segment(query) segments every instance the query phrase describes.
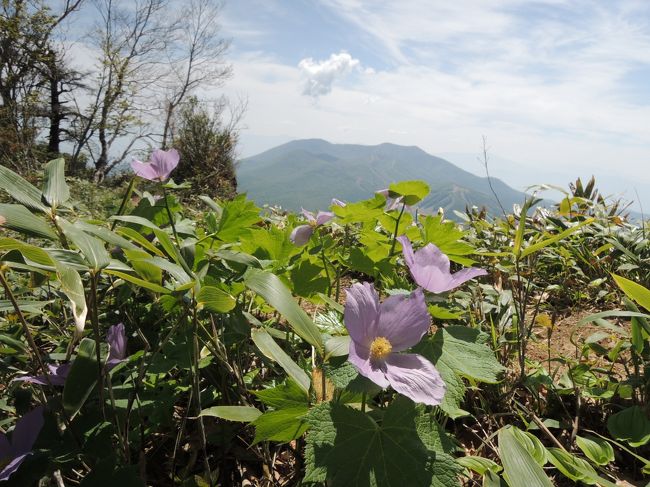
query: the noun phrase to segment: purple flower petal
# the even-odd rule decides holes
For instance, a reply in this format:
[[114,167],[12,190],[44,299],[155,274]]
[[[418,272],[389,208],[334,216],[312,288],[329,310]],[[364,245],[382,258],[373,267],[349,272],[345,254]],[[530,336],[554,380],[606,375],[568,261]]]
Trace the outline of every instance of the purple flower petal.
[[316,217],[316,224],[320,226],[326,223],[332,219],[333,219],[335,215],[331,212],[325,212],[319,211]]
[[309,240],[314,231],[314,227],[310,225],[302,225],[295,228],[290,235],[290,239],[294,244],[298,246],[302,246],[306,244]]
[[35,408],[20,418],[17,422],[12,434],[12,451],[14,455],[20,455],[30,452],[44,424],[43,407],[41,406]]
[[445,395],[446,387],[440,375],[433,365],[421,356],[416,354],[391,354],[386,359],[386,376],[393,389],[416,402],[431,405],[439,405]]
[[422,289],[419,288],[408,296],[402,295],[389,296],[380,306],[380,314],[375,335],[385,337],[390,342],[393,352],[399,352],[417,344],[428,331],[431,322]]
[[155,167],[151,164],[144,163],[141,161],[135,159],[131,162],[131,166],[136,175],[148,180],[152,180],[152,181],[157,179],[157,172]]
[[476,268],[472,268],[464,269],[452,275],[450,272],[450,262],[447,256],[438,249],[435,245],[430,243],[418,251],[414,253],[409,239],[405,236],[401,236],[397,239],[402,245],[404,258],[407,265],[413,278],[418,285],[431,292],[436,293],[446,292],[475,277],[487,274],[485,270]]
[[31,454],[31,452],[28,452],[17,456],[12,459],[10,463],[5,466],[0,472],[0,482],[8,480],[11,475],[15,472],[27,456]]
[[49,384],[45,375],[32,376],[28,375],[15,378],[11,381],[26,382],[46,386],[50,385],[57,386],[63,386],[70,370],[71,364],[67,363],[57,366],[49,364],[47,365],[49,372],[48,371]]
[[346,203],[336,198],[332,198],[331,202],[331,206],[347,207],[346,206],[348,205]]
[[385,374],[386,367],[384,363],[374,364],[370,362],[370,353],[368,349],[351,340],[350,343],[348,359],[361,375],[366,377],[376,384],[383,388],[388,387],[389,383]]
[[346,301],[344,313],[344,322],[350,336],[353,341],[367,348],[369,347],[371,342],[376,336],[376,329],[380,311],[379,297],[372,284],[368,283],[355,283],[350,289],[346,290]]
[[119,362],[126,357],[126,341],[125,328],[123,322],[110,327],[107,333],[107,341],[109,345],[109,351],[108,362],[115,361]]
[[476,277],[487,275],[487,271],[483,269],[477,268],[464,268],[453,274],[451,281],[452,289],[459,286],[465,282]]
[[309,222],[314,223],[316,222],[316,219],[313,213],[303,208],[301,209],[301,213]]
[[158,178],[162,181],[167,180],[172,171],[176,168],[180,160],[180,156],[177,150],[172,148],[166,151],[158,149],[154,150],[152,154],[152,160],[151,165],[156,168]]

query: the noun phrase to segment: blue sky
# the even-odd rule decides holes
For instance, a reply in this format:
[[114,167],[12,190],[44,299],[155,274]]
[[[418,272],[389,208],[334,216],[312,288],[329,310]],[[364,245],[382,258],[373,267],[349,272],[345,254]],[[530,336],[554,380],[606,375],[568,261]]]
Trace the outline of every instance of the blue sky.
[[612,195],[635,199],[635,187],[646,209],[650,211],[650,7],[649,1],[509,0],[490,2],[479,0],[372,0],[229,0],[224,7],[221,20],[223,33],[233,39],[229,56],[235,74],[224,88],[229,96],[248,98],[248,111],[244,120],[241,153],[246,156],[294,138],[320,137],[333,142],[371,144],[386,142],[418,146],[435,155],[445,154],[456,163],[479,174],[482,170],[474,158],[480,153],[482,136],[487,136],[494,174],[517,188],[536,183],[551,183],[563,186],[578,176],[585,178],[595,174],[601,188]]

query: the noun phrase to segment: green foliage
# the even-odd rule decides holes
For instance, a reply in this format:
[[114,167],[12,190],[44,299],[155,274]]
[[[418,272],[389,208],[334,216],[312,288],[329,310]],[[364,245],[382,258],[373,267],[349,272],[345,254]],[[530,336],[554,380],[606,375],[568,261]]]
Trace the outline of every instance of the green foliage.
[[235,150],[238,136],[234,128],[223,124],[221,110],[211,113],[202,105],[196,97],[190,97],[181,107],[178,113],[176,123],[178,127],[171,144],[180,152],[180,163],[175,173],[178,180],[183,181],[187,180],[191,181],[195,190],[212,194],[222,198],[227,198],[235,195],[237,188],[237,183],[235,173]]
[[[86,485],[116,482],[142,486],[141,467],[153,483],[206,484],[227,485],[244,483],[240,472],[267,469],[274,478],[310,484],[381,486],[450,486],[479,481],[488,486],[551,485],[550,476],[602,486],[624,475],[635,480],[650,471],[647,402],[650,355],[648,317],[633,301],[646,308],[643,248],[629,247],[620,235],[635,234],[582,202],[572,201],[567,212],[519,214],[505,220],[483,221],[470,212],[466,225],[386,204],[384,196],[333,207],[334,221],[315,227],[313,237],[301,248],[291,243],[291,232],[303,220],[273,211],[264,213],[243,195],[226,202],[202,196],[201,209],[184,206],[180,186],[171,184],[144,192],[129,186],[140,198],[117,214],[95,219],[76,200],[77,184],[64,178],[60,161],[48,162],[43,192],[10,171],[0,169],[0,179],[12,184],[7,193],[18,202],[0,205],[7,236],[0,238],[0,273],[4,294],[0,304],[1,409],[8,413],[0,426],[9,431],[17,418],[38,404],[46,405],[47,419],[33,456],[16,474],[16,482],[48,482],[56,469]],[[346,289],[354,282],[372,282],[383,299],[415,290],[416,285],[395,240],[406,233],[416,249],[433,243],[453,261],[453,268],[477,264],[490,274],[443,294],[426,293],[426,304],[435,328],[410,350],[431,361],[447,386],[439,406],[416,405],[389,387],[382,389],[346,360],[352,342],[346,328]],[[63,389],[15,379],[44,368],[68,371]],[[391,185],[391,194],[410,203],[427,198],[427,185],[412,181]],[[578,309],[587,301],[593,311],[568,325],[561,321],[567,302]],[[118,322],[126,329],[123,344],[114,342]],[[557,341],[576,347],[567,352],[557,350]],[[134,469],[136,458],[147,459]]]
[[650,440],[650,422],[645,411],[640,406],[632,406],[610,416],[607,421],[607,427],[609,431],[615,439],[625,441],[632,446],[637,447],[647,444]]
[[307,419],[311,426],[307,439],[306,461],[307,465],[306,482],[327,482],[333,486],[388,486],[399,485],[443,487],[459,485],[456,477],[459,470],[452,458],[443,452],[429,450],[426,444],[432,441],[427,437],[431,432],[416,429],[416,420],[420,414],[428,414],[417,410],[409,400],[394,401],[385,411],[380,424],[367,415],[346,406],[334,404],[323,404],[312,409]]
[[498,435],[500,455],[503,464],[504,476],[511,487],[528,487],[532,485],[543,487],[552,487],[552,483],[539,464],[524,446],[520,443],[515,435],[516,428],[512,427],[507,427],[500,430]]

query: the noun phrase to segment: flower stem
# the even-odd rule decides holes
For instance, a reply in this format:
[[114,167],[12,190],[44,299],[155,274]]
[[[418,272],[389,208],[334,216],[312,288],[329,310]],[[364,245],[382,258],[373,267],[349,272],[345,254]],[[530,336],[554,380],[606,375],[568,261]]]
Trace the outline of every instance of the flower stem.
[[393,256],[396,243],[397,234],[399,226],[400,221],[404,212],[406,204],[402,202],[402,206],[398,217],[396,221],[395,228],[393,234],[391,248],[389,255],[389,258]]
[[99,274],[91,273],[90,283],[91,285],[89,309],[90,313],[91,322],[95,339],[96,357],[98,369],[97,370],[98,379],[97,386],[99,394],[102,416],[106,422],[106,416],[104,396],[104,368],[101,359],[101,351],[100,349],[101,341],[98,316],[97,307],[97,283],[99,278]]
[[319,237],[321,245],[321,250],[320,252],[324,268],[328,282],[328,297],[331,297],[332,287],[331,282],[331,278],[327,264],[327,261],[324,250],[324,243],[322,237],[322,236],[319,231]]
[[[131,180],[123,197],[119,208],[116,216],[121,216],[125,210],[127,202],[130,197],[132,193],[135,182],[137,176],[134,175]],[[114,220],[111,226],[111,231],[114,231],[115,227],[117,224],[117,220]]]
[[167,211],[168,217],[173,233],[176,243],[180,251],[181,246],[180,245],[180,241],[176,230],[172,213],[169,207],[168,199],[167,198],[167,194],[164,185],[162,185],[163,196],[165,203],[165,207]]

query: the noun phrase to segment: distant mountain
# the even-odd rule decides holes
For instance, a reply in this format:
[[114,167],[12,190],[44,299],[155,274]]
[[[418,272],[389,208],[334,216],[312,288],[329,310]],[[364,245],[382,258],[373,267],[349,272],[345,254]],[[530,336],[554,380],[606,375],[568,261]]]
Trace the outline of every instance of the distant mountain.
[[[287,143],[240,161],[237,172],[238,187],[260,205],[267,203],[298,211],[302,207],[312,210],[327,209],[333,197],[346,201],[355,201],[371,197],[376,190],[387,188],[390,183],[405,180],[424,180],[431,186],[431,194],[419,205],[424,210],[435,211],[441,206],[451,218],[453,210],[464,211],[466,206],[486,207],[491,212],[500,212],[497,202],[490,189],[487,178],[477,176],[461,169],[448,161],[429,154],[414,146],[401,146],[387,143],[371,146],[344,144],[333,144],[321,139],[306,139]],[[525,194],[513,189],[500,180],[492,178],[492,185],[506,211],[511,211],[514,203],[523,204]]]

